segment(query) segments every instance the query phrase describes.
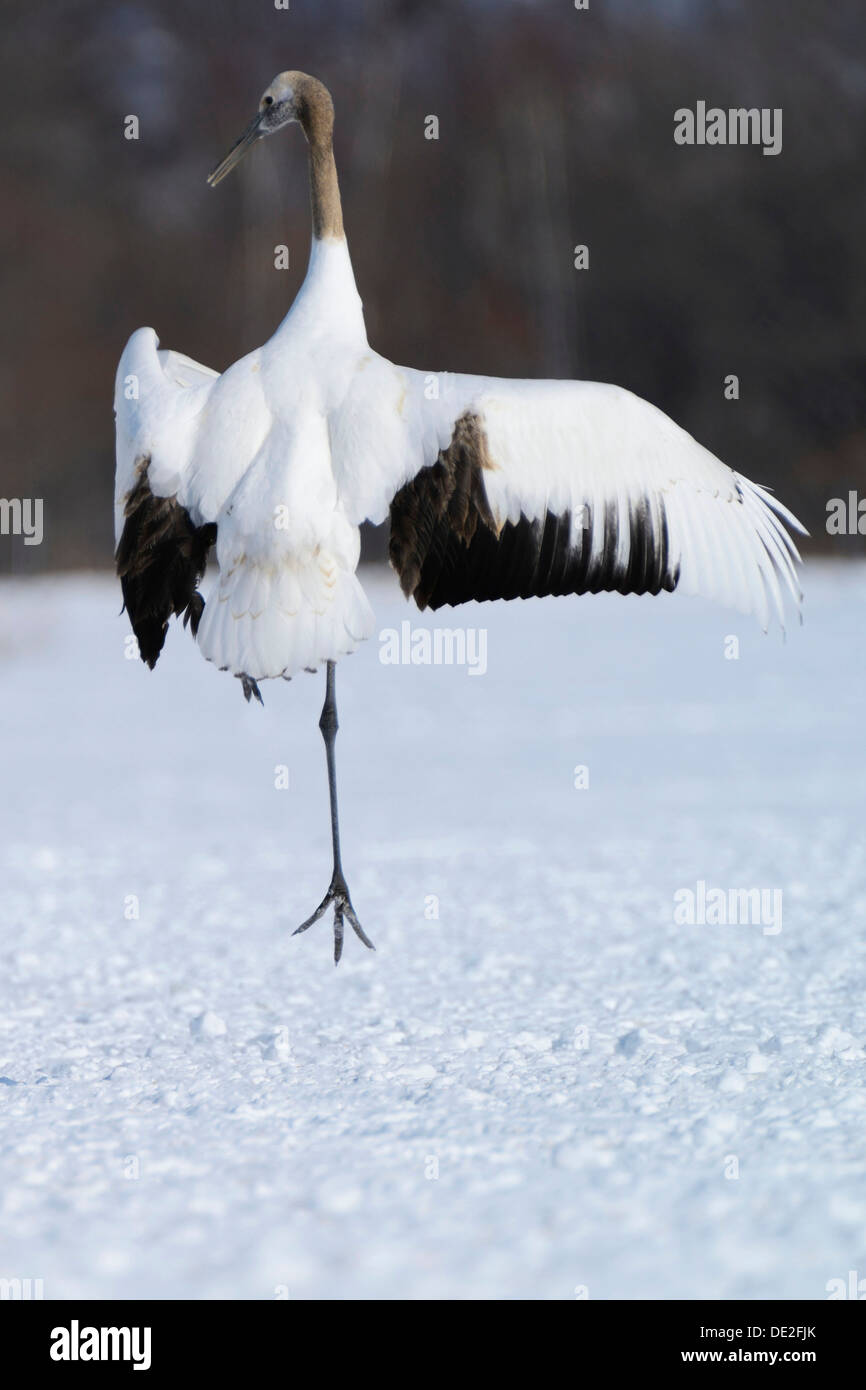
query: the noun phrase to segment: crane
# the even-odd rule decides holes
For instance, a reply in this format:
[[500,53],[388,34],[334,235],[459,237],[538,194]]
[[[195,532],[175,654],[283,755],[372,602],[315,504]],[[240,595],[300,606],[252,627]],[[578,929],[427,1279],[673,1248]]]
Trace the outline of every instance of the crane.
[[[341,861],[336,774],[336,663],[372,634],[375,618],[357,576],[361,522],[390,520],[390,559],[404,591],[422,610],[474,600],[591,593],[696,593],[756,616],[765,631],[773,617],[784,626],[786,592],[799,609],[798,552],[789,530],[806,534],[798,519],[769,492],[727,467],[656,407],[618,386],[585,381],[521,380],[426,372],[393,364],[370,348],[346,240],[333,147],[334,106],[326,86],[308,74],[286,70],[269,84],[247,129],[208,177],[217,186],[255,143],[296,122],[308,142],[312,219],[311,251],[306,277],[288,313],[267,343],[219,373],[160,345],[152,327],[134,331],[122,354],[116,377],[116,567],[141,658],[152,670],[160,654],[172,614],[189,626],[205,659],[239,679],[244,696],[261,700],[259,682],[326,667],[326,692],[319,724],[326,750],[333,854],[332,880],[320,905],[296,930],[303,933],[333,907],[334,962],[342,955],[345,922],[372,948],[353,907]],[[206,604],[198,588],[212,551],[220,571]]]

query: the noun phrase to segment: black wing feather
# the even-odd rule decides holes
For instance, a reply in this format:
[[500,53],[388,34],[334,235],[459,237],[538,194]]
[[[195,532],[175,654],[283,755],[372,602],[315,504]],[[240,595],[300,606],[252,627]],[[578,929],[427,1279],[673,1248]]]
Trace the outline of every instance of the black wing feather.
[[[497,529],[484,486],[484,472],[493,468],[481,419],[469,411],[457,421],[451,443],[432,466],[422,470],[394,496],[390,510],[390,557],[404,590],[423,609],[483,600],[608,591],[642,594],[676,589],[680,569],[670,563],[667,524],[662,497],[649,495],[630,505],[627,521],[629,535],[628,558],[624,561],[619,553],[619,507],[608,498],[597,515],[587,504],[580,515],[548,512],[537,518],[522,517]],[[591,553],[594,534],[603,538],[596,554]]]
[[152,670],[163,647],[169,619],[172,615],[181,616],[195,637],[204,607],[204,600],[196,587],[206,568],[208,554],[216,539],[217,527],[213,524],[196,527],[183,507],[173,498],[159,498],[152,493],[148,479],[149,457],[144,457],[136,463],[137,481],[129,494],[124,511],[125,522],[115,556],[117,573],[120,578],[125,608],[129,615],[142,658]]

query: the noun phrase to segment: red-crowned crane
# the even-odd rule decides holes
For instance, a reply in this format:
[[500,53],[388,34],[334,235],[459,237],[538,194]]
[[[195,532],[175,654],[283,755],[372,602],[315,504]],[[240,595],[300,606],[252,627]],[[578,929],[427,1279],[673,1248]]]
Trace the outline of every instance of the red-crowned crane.
[[[334,960],[341,956],[345,919],[370,947],[354,911],[341,864],[335,766],[335,663],[373,633],[374,616],[357,577],[361,521],[390,521],[390,557],[404,591],[423,609],[467,601],[598,592],[699,594],[756,615],[765,631],[772,612],[783,622],[783,586],[798,606],[797,551],[786,529],[804,531],[797,519],[765,490],[728,468],[655,407],[618,386],[580,381],[508,380],[448,373],[446,390],[436,391],[437,375],[393,365],[370,348],[346,242],[332,145],[333,103],[321,81],[289,70],[270,83],[248,128],[208,179],[215,186],[257,141],[297,122],[308,140],[313,232],[308,274],[289,312],[268,342],[219,374],[176,352],[161,350],[151,327],[135,331],[123,352],[116,379],[117,475],[116,485],[117,569],[141,656],[151,669],[158,659],[172,613],[189,623],[204,657],[240,679],[245,697],[260,696],[258,682],[326,666],[326,695],[320,723],[327,754],[334,869],[325,899],[297,931],[304,931],[334,906]],[[197,589],[213,546],[220,574],[206,604]]]

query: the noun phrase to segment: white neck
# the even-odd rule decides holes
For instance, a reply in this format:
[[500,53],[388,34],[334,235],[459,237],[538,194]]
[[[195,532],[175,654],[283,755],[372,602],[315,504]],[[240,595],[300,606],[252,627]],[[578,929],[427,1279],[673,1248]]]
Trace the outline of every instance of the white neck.
[[303,323],[309,320],[320,332],[342,337],[366,337],[362,303],[356,286],[347,244],[345,237],[320,240],[313,237],[307,273],[290,312],[290,319],[300,318]]

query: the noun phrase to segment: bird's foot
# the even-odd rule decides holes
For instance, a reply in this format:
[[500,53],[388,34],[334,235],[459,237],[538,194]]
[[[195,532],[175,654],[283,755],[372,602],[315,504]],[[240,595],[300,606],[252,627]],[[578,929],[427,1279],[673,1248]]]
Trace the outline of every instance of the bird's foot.
[[330,905],[334,906],[334,962],[338,964],[342,954],[344,934],[344,918],[348,920],[358,938],[371,950],[375,948],[364,932],[352,905],[347,885],[342,874],[335,870],[331,883],[325,897],[314,913],[295,930],[294,935],[304,932],[324,915]]
[[241,673],[236,676],[242,683],[242,689],[244,697],[248,704],[253,696],[263,706],[263,700],[256,680],[244,673]]

